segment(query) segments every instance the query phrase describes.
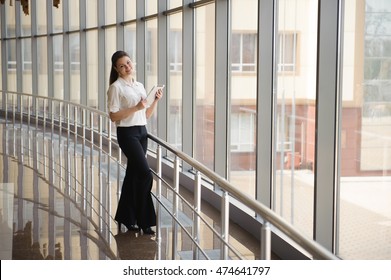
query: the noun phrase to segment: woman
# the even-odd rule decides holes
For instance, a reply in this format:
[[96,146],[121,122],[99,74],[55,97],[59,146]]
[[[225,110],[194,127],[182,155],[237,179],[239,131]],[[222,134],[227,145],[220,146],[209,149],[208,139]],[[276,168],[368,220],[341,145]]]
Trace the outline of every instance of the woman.
[[127,158],[127,166],[120,197],[115,218],[121,229],[121,224],[124,224],[128,230],[142,230],[144,234],[156,234],[151,228],[156,225],[156,215],[151,194],[153,179],[146,157],[147,147],[147,130],[146,128],[147,120],[153,113],[158,101],[162,98],[163,94],[162,90],[157,91],[154,101],[148,106],[146,99],[147,95],[144,86],[134,79],[134,66],[128,54],[123,51],[117,51],[112,56],[111,60],[112,64],[110,76],[110,85],[107,92],[109,116],[112,121],[116,123],[118,144]]

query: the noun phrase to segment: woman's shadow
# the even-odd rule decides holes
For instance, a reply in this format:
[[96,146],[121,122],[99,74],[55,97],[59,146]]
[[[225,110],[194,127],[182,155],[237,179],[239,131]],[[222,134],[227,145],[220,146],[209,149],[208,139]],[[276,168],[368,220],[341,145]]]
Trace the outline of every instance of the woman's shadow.
[[147,235],[143,235],[138,232],[129,231],[124,233],[119,233],[113,237],[116,239],[119,258],[122,260],[152,260],[156,259],[157,249],[158,251],[158,245],[155,240],[155,236]]

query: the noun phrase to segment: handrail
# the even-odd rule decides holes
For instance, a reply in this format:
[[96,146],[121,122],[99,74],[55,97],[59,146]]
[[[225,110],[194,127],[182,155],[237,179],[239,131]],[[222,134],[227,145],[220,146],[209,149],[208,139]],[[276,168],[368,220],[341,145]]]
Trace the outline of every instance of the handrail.
[[168,143],[161,139],[153,135],[149,135],[150,139],[162,146],[180,158],[213,181],[222,189],[230,194],[240,202],[247,206],[261,216],[266,221],[271,223],[274,227],[278,229],[306,250],[316,258],[323,259],[339,259],[339,258],[313,240],[310,239],[301,234],[298,230],[288,223],[281,217],[276,214],[276,213],[234,186],[224,178],[217,174],[201,163],[195,160],[188,155],[173,147]]
[[[217,174],[201,163],[195,160],[188,155],[173,147],[168,143],[154,135],[148,134],[150,139],[190,165],[197,171],[206,176],[223,190],[222,203],[222,214],[223,218],[222,225],[224,227],[230,215],[226,213],[229,204],[228,195],[247,206],[263,219],[263,224],[261,232],[263,235],[261,239],[267,244],[262,244],[265,251],[262,255],[266,258],[270,257],[271,242],[270,225],[279,230],[289,238],[295,242],[315,258],[318,259],[340,259],[319,244],[303,235],[295,228],[280,216],[270,209],[234,186],[224,178]],[[8,93],[31,98],[40,98],[54,102],[58,102],[74,106],[83,110],[96,114],[109,120],[108,114],[99,110],[69,101],[53,98],[9,91],[0,90],[3,94]],[[99,132],[100,138],[104,134],[102,130],[102,121],[99,121]],[[104,135],[110,140],[112,139],[110,126],[108,128],[107,135]],[[74,120],[75,129],[71,133],[77,134],[77,126],[81,124]],[[111,144],[110,142],[108,156],[112,158],[111,149]],[[226,245],[226,241],[223,237],[219,236],[220,240]],[[23,112],[23,107],[20,112],[22,120],[23,118]],[[83,126],[83,140],[85,140],[85,132]],[[221,257],[225,259],[227,257],[226,252]],[[119,159],[117,159],[120,165],[121,158],[119,152]],[[55,116],[49,112],[49,118]],[[222,249],[223,252],[227,248],[224,246]],[[53,119],[51,119],[51,124],[53,127]],[[3,107],[8,105],[3,102]],[[13,117],[15,117],[15,113],[13,110]],[[100,147],[102,144],[102,140],[100,140]],[[198,215],[194,209],[196,217]],[[47,117],[44,112],[44,118]],[[223,232],[222,235],[228,234]],[[195,192],[199,192],[197,189]]]

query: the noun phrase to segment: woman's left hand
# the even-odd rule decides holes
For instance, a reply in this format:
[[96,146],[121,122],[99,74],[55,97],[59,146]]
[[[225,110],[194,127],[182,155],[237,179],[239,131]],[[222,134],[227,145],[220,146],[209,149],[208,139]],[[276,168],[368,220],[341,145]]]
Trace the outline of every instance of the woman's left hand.
[[164,90],[160,89],[156,92],[155,97],[155,99],[159,100],[160,99],[163,97],[163,91]]

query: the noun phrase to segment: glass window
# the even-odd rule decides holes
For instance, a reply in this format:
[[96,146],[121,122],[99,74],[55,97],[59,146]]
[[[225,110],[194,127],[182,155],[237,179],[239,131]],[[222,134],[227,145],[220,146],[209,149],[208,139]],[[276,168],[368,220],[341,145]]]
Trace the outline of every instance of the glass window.
[[339,201],[338,254],[345,259],[391,259],[390,245],[391,226],[391,187],[391,56],[391,2],[387,1],[365,0],[367,1],[345,1],[344,32],[342,106],[340,155],[340,192]]
[[98,25],[98,5],[97,0],[90,0],[86,1],[86,27],[88,28],[97,27]]
[[171,9],[182,6],[182,4],[183,0],[168,0],[168,9]]
[[257,64],[257,38],[258,20],[257,16],[258,4],[258,0],[248,0],[244,6],[241,0],[232,0],[231,49],[231,91],[230,150],[230,172],[229,176],[231,183],[238,187],[249,195],[255,197],[255,155],[256,124],[257,78],[256,74]]
[[106,15],[105,22],[107,24],[112,24],[116,22],[116,1],[109,0],[105,0],[105,17]]
[[[257,44],[256,40],[257,40],[257,33],[250,34],[242,33],[232,33],[231,51],[232,55],[231,56],[231,68],[233,72],[255,72],[256,70],[257,49],[256,48]],[[233,13],[235,10],[233,8]]]
[[158,0],[146,0],[145,3],[146,15],[152,15],[157,13],[157,4]]
[[[80,11],[79,2],[78,0],[69,0],[69,20],[70,30],[78,30],[80,27],[79,15]],[[87,2],[89,2],[88,0]]]
[[[146,76],[145,88],[147,92],[155,85],[158,83],[157,76],[157,58],[158,56],[157,19],[151,19],[146,22],[146,32],[145,55],[146,59],[145,64],[145,78]],[[152,134],[157,135],[157,114],[155,113],[150,117],[148,124],[148,129]]]
[[168,17],[169,30],[168,35],[168,52],[169,70],[168,74],[169,92],[169,109],[168,116],[169,114],[168,133],[168,142],[172,145],[180,150],[182,149],[182,13],[176,13]]
[[70,101],[76,102],[80,102],[80,34],[78,33],[73,33],[69,35],[70,49],[70,68],[71,72],[70,87]]
[[278,37],[279,38],[278,47],[279,45],[278,60],[278,72],[294,72],[296,69],[296,64],[297,38],[297,34],[292,32],[281,32]]
[[255,144],[254,140],[255,134],[255,115],[256,117],[255,111],[249,113],[247,110],[243,110],[243,112],[236,112],[231,114],[231,136],[232,134],[231,141],[231,152],[241,153],[242,152],[248,153],[249,152],[254,152],[255,148]]
[[29,15],[25,15],[23,12],[21,18],[21,23],[22,27],[21,28],[21,35],[24,36],[31,36],[31,12]]
[[7,42],[8,52],[7,51],[8,57],[8,70],[12,70],[16,71],[16,40],[14,39],[13,39],[5,41]]
[[135,64],[136,60],[136,24],[129,24],[131,25],[126,25],[124,29],[125,35],[124,39],[125,43],[125,50],[129,55],[131,59]]
[[54,91],[53,95],[55,98],[62,99],[64,98],[64,75],[63,68],[63,35],[57,35],[53,37],[54,67]]
[[194,135],[195,137],[194,158],[213,170],[214,168],[214,144],[215,118],[214,101],[215,97],[214,84],[215,70],[214,63],[215,59],[214,55],[215,49],[215,5],[212,3],[195,9],[195,78],[194,76],[196,101],[195,106],[195,116]]
[[[179,30],[173,29],[174,30],[170,30],[169,37],[169,66],[170,72],[181,72],[182,70],[182,31],[180,28]],[[181,28],[180,26],[177,27]]]
[[111,58],[113,54],[117,51],[116,40],[116,29],[112,27],[105,29],[105,61],[107,61],[105,64],[105,83],[106,81],[105,91],[105,93],[109,85],[109,79],[111,68]]
[[11,6],[12,5],[5,5],[6,7],[6,21],[7,19],[6,26],[6,33],[8,38],[11,38],[16,36],[15,30],[16,26],[15,11],[15,5]]
[[124,15],[125,21],[130,20],[136,19],[136,0],[128,0],[124,2],[124,9],[125,7]]
[[[98,103],[99,97],[98,92],[98,68],[99,70],[98,62],[98,58],[96,46],[98,45],[98,30],[92,30],[87,32],[87,61],[87,95],[88,93],[87,105],[94,108],[98,108]],[[107,80],[110,76],[105,76]]]
[[37,0],[36,3],[36,7],[37,7],[36,11],[37,15],[37,33],[40,34],[47,34],[47,1],[45,0]]
[[32,66],[32,53],[31,42],[31,38],[25,38],[20,40],[20,41],[22,45],[22,60],[23,80],[23,92],[26,93],[32,93],[32,72],[31,74]]
[[[317,58],[316,52],[317,36],[318,0],[280,0],[278,4],[279,50],[277,54],[277,69],[282,70],[277,77],[277,95],[275,113],[275,134],[274,141],[275,153],[273,197],[273,207],[276,212],[312,239],[313,234],[314,181],[315,127],[316,82]],[[290,54],[294,53],[297,46],[297,52],[304,59],[300,65],[296,65],[296,72],[286,74],[285,70],[292,70],[291,66],[293,61]],[[302,39],[300,44],[295,45],[295,36],[299,32]]]
[[38,37],[37,40],[38,58],[37,56],[38,68],[38,95],[43,96],[48,96],[48,73],[47,50],[47,37]]
[[[53,29],[55,33],[64,31],[63,30],[63,5],[58,5],[58,8],[53,6],[52,5],[53,17]],[[73,15],[72,16],[73,18]]]
[[[3,67],[1,67],[2,65],[2,44],[0,44],[0,89],[3,89],[2,83],[3,79]],[[0,31],[1,29],[1,23],[0,24]],[[0,21],[1,22],[1,19]]]
[[15,39],[11,39],[6,41],[8,50],[7,51],[8,56],[7,59],[8,70],[7,73],[7,89],[11,91],[16,91],[17,87],[16,72],[17,65],[16,64],[16,41]]
[[63,65],[64,64],[63,59],[63,43],[62,36],[54,36],[53,39],[53,43],[54,61],[54,71],[57,72],[62,72],[64,68]]

